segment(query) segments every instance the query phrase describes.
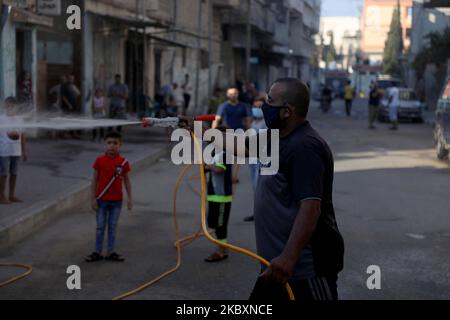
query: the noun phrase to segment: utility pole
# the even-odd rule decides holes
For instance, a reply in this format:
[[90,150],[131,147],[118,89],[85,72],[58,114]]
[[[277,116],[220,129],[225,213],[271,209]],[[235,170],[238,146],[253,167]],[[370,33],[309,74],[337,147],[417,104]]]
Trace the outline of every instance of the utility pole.
[[[172,41],[176,42],[177,40],[177,32],[174,30],[177,30],[178,10],[178,0],[173,0],[173,9],[172,24],[171,28],[173,29],[170,36]],[[175,49],[171,57],[170,66],[170,80],[171,84],[175,82],[174,68],[176,55],[176,49]]]
[[245,78],[246,76],[246,81],[250,81],[251,66],[250,62],[251,56],[251,9],[252,5],[251,4],[251,0],[247,0],[247,11],[246,32],[246,71]]
[[197,51],[196,72],[195,93],[195,110],[198,111],[199,105],[199,92],[200,78],[199,80],[200,74],[200,70],[201,64],[200,66],[201,54],[201,42],[202,20],[202,4],[203,0],[198,0],[198,15],[197,36]]
[[[147,94],[148,76],[147,70],[148,64],[147,47],[148,45],[147,40],[146,27],[145,24],[142,28],[142,45],[143,49],[142,56],[143,59],[142,64],[142,93],[143,97],[142,101],[143,105],[143,110],[145,110],[145,98],[144,98]],[[142,20],[146,14],[146,8],[145,1],[137,0],[136,3],[137,10],[136,13],[136,18],[139,22],[139,11],[143,15]]]
[[[213,0],[208,0],[208,53],[208,60],[209,58],[208,65],[208,105],[210,101],[211,101],[213,88],[212,79],[213,75],[212,74],[213,57],[212,52],[212,43],[213,23],[214,19],[213,10]],[[206,112],[206,109],[202,111]]]

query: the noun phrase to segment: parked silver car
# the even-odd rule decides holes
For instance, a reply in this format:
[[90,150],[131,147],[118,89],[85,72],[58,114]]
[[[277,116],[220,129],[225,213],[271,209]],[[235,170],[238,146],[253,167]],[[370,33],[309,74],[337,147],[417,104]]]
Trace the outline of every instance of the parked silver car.
[[[423,110],[425,109],[425,105],[417,99],[415,93],[412,89],[404,88],[399,88],[399,96],[400,104],[398,110],[398,120],[410,120],[414,122],[423,123]],[[383,98],[381,102],[378,118],[380,122],[385,122],[389,121],[389,113],[388,109],[389,95],[389,89],[387,89]]]

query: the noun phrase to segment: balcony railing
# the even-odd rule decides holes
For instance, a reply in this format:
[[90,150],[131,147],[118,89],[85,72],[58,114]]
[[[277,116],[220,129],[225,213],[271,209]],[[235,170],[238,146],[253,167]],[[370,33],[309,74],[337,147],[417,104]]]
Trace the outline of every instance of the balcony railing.
[[297,11],[299,13],[303,12],[304,8],[304,0],[287,0],[286,3],[286,4],[289,9]]
[[[277,12],[264,2],[266,1],[258,0],[251,0],[251,12],[250,21],[252,26],[263,32],[271,33],[275,32]],[[248,4],[247,0],[243,1],[236,1],[239,3],[231,8],[233,9],[231,16],[231,24],[238,25],[245,25],[247,20]]]

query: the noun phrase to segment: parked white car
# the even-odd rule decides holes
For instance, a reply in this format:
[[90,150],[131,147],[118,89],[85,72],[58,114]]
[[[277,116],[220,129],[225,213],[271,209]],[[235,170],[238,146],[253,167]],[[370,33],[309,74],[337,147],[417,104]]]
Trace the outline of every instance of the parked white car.
[[[404,88],[399,88],[399,94],[400,104],[398,110],[398,116],[399,120],[410,120],[415,122],[423,123],[423,111],[425,107],[424,103],[420,102],[416,97],[415,93],[412,89]],[[385,122],[389,121],[389,117],[388,106],[389,98],[388,94],[390,88],[386,90],[386,91],[381,103],[378,118],[380,122]]]

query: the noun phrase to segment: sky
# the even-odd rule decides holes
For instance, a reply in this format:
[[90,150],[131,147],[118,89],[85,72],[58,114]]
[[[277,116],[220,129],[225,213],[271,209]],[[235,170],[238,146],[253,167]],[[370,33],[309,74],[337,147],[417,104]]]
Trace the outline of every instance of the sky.
[[359,16],[359,12],[358,7],[362,7],[363,3],[363,0],[322,0],[322,16]]

